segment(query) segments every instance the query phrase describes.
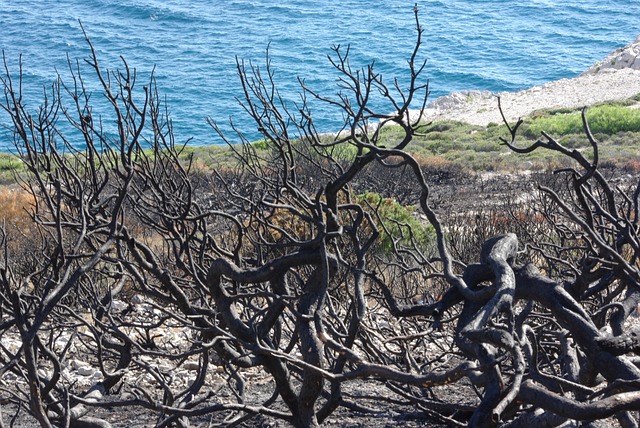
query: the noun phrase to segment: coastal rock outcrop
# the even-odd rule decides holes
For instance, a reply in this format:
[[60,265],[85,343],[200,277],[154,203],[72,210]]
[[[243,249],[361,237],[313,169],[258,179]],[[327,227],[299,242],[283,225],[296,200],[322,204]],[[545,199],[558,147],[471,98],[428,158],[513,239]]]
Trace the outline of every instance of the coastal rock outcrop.
[[486,126],[490,123],[503,123],[498,107],[497,98],[501,99],[506,119],[512,122],[529,116],[536,111],[543,109],[580,108],[607,101],[620,100],[638,96],[640,92],[640,35],[634,42],[613,52],[577,77],[562,79],[516,92],[493,93],[486,91],[468,91],[456,92],[436,99],[427,105],[426,110],[412,112],[412,120],[419,118],[426,121],[449,120],[460,121],[475,125]]
[[443,110],[447,110],[458,107],[467,103],[471,100],[484,99],[490,99],[495,95],[491,91],[466,90],[464,91],[450,93],[452,94],[439,97],[429,104],[429,108]]
[[595,64],[582,74],[597,74],[602,72],[605,70],[630,68],[636,70],[640,70],[640,36],[639,34],[634,42],[624,47],[617,49],[610,54],[603,60]]

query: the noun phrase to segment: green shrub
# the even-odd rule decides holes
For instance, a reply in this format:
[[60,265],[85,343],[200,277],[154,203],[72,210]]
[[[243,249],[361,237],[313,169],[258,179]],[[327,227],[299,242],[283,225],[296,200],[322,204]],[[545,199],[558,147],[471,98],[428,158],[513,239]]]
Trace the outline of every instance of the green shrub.
[[640,137],[637,133],[629,132],[621,132],[621,133],[614,135],[609,138],[609,144],[617,146],[630,146],[637,147],[638,143],[640,143]]
[[502,148],[499,143],[498,141],[482,141],[475,144],[472,146],[473,150],[477,152],[497,152],[502,150]]
[[573,149],[574,148],[580,148],[589,145],[588,140],[582,135],[576,134],[572,134],[561,140],[561,142],[565,147]]
[[[369,206],[377,211],[377,217],[374,217],[381,234],[379,240],[378,248],[382,253],[389,254],[393,248],[393,241],[396,240],[400,245],[411,246],[411,236],[419,249],[426,251],[430,248],[435,239],[435,232],[432,225],[425,222],[421,222],[416,216],[416,207],[412,206],[403,206],[394,199],[390,198],[383,198],[377,193],[371,192],[367,192],[356,197],[357,202],[365,206]],[[383,233],[385,227],[389,234]]]
[[[608,135],[612,135],[621,132],[640,132],[640,110],[617,105],[602,105],[587,110],[587,118],[590,128],[593,133],[602,133]],[[542,131],[554,136],[562,136],[572,134],[579,134],[583,132],[583,125],[580,111],[566,114],[557,114],[549,116],[534,118],[525,130],[525,134],[532,138],[540,135]]]
[[267,140],[265,139],[261,139],[251,143],[252,146],[257,150],[266,150],[270,148],[270,146]]
[[14,171],[22,169],[22,162],[19,157],[9,153],[0,152],[0,171],[4,172],[5,171]]

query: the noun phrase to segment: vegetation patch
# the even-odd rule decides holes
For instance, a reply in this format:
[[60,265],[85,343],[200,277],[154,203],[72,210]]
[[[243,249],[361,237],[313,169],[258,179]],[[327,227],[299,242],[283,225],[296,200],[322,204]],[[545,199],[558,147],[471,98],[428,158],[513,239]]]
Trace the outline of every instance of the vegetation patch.
[[368,206],[374,209],[377,226],[381,233],[381,238],[377,245],[380,251],[391,255],[397,245],[409,246],[414,245],[424,251],[430,248],[435,239],[435,232],[433,226],[428,223],[420,221],[417,215],[417,208],[414,206],[404,206],[399,203],[393,198],[384,198],[377,193],[371,192],[367,192],[356,197],[357,203]]
[[[640,110],[618,105],[603,105],[591,108],[587,110],[586,115],[590,128],[593,133],[602,133],[610,136],[622,132],[640,132]],[[540,135],[543,131],[551,135],[560,136],[565,136],[571,134],[578,134],[582,132],[584,128],[581,112],[568,113],[554,114],[533,118],[524,131],[526,136],[534,138]]]

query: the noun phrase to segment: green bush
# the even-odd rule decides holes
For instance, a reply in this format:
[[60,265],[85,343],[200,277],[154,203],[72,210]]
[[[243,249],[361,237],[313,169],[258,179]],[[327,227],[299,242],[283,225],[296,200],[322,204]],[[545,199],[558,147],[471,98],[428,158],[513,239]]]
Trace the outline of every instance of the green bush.
[[479,152],[498,152],[502,150],[502,148],[499,143],[500,142],[494,141],[482,141],[477,143],[472,146],[474,151]]
[[[612,135],[622,132],[640,132],[640,110],[617,105],[604,105],[591,108],[587,112],[587,118],[590,128],[593,133],[602,133],[608,135]],[[580,111],[566,114],[557,114],[549,116],[534,118],[525,130],[525,134],[532,138],[540,135],[542,131],[554,136],[562,136],[572,134],[579,134],[583,132],[583,125]]]
[[11,171],[16,171],[22,169],[22,162],[19,157],[9,153],[0,152],[0,172]]
[[261,139],[251,143],[252,146],[257,150],[266,150],[270,148],[269,145],[268,141],[265,139]]
[[[396,240],[400,245],[411,246],[411,236],[417,247],[423,251],[427,251],[435,240],[435,232],[432,225],[425,222],[421,222],[416,216],[416,207],[412,206],[403,206],[394,199],[381,197],[378,193],[371,192],[367,192],[356,197],[357,202],[365,206],[369,206],[377,211],[377,218],[374,217],[381,234],[380,236],[378,249],[383,253],[388,254],[392,252],[393,246],[393,241]],[[389,233],[390,234],[384,234],[383,225]]]

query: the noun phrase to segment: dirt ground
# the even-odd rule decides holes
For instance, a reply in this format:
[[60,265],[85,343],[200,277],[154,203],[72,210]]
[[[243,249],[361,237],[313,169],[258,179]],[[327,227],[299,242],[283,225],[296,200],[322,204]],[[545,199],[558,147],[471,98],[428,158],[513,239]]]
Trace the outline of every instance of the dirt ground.
[[[358,405],[369,409],[373,412],[359,412],[353,409],[339,408],[322,424],[327,427],[352,428],[368,427],[377,428],[389,428],[400,426],[409,428],[426,427],[439,427],[452,426],[410,406],[402,404],[399,397],[390,393],[384,386],[373,381],[368,381],[346,386],[347,395],[359,395]],[[94,408],[88,415],[106,422],[113,428],[150,427],[155,427],[158,421],[156,415],[149,410],[138,408],[107,408]],[[15,407],[4,405],[2,409],[3,422],[5,427],[13,426],[19,428],[28,428],[40,426],[34,418],[28,415],[24,409],[20,411],[13,423],[11,421],[15,415]],[[208,427],[225,426],[234,415],[227,413],[216,413],[192,418],[188,421],[192,427]],[[231,426],[270,428],[287,428],[291,426],[287,422],[259,415],[244,419],[244,422]],[[271,391],[264,386],[251,393],[262,396],[267,396]],[[365,397],[382,396],[383,400],[373,400]],[[86,425],[71,425],[78,428]],[[457,391],[450,390],[452,395]]]

